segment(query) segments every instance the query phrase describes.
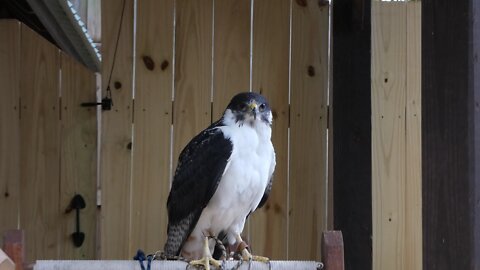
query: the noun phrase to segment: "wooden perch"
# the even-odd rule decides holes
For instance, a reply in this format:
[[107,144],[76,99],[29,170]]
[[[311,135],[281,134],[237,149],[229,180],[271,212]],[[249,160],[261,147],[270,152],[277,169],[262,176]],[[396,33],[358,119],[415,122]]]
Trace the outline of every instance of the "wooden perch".
[[24,230],[9,230],[4,233],[3,240],[3,250],[13,262],[16,270],[23,270],[24,258],[25,257],[24,250]]
[[341,231],[325,231],[322,236],[322,259],[324,266],[324,270],[344,270],[344,251],[343,236]]

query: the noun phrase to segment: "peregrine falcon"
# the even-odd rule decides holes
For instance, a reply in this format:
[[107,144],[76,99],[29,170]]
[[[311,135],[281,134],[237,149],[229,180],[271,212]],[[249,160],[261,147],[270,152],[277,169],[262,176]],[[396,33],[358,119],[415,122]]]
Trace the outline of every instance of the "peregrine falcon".
[[201,264],[208,268],[210,263],[218,267],[220,263],[211,257],[215,244],[209,238],[225,234],[229,245],[236,246],[243,259],[269,260],[268,258],[251,255],[240,235],[243,230],[247,217],[258,208],[264,206],[272,187],[272,177],[276,163],[274,149],[271,139],[272,112],[266,98],[259,94],[251,92],[237,94],[232,98],[221,118],[193,138],[180,154],[167,203],[168,215],[168,235],[164,250],[166,255],[183,257],[195,264]]

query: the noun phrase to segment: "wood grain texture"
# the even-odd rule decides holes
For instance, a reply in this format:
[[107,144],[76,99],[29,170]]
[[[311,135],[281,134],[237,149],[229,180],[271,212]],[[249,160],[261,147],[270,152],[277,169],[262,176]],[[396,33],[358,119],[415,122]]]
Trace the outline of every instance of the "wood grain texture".
[[328,7],[319,6],[317,1],[306,1],[305,6],[294,1],[292,13],[291,93],[290,128],[290,163],[289,198],[290,202],[289,217],[289,259],[307,259],[320,260],[321,248],[321,236],[327,225],[327,212],[326,149],[327,101],[328,73],[328,42],[328,21],[329,11]]
[[406,137],[405,110],[406,100],[406,4],[397,2],[372,2],[372,9],[372,164],[372,196],[373,240],[373,269],[405,269],[405,258],[406,192]]
[[[472,79],[473,92],[468,103],[475,110],[470,111],[473,115],[471,118],[474,124],[472,129],[473,133],[473,147],[470,148],[473,150],[473,164],[480,164],[480,66],[478,61],[473,61],[473,69],[472,73],[473,81]],[[477,1],[472,1],[469,7],[471,8],[471,15],[477,16],[471,21],[472,33],[470,37],[472,39],[471,43],[473,47],[471,51],[474,55],[480,54],[480,20],[478,20],[478,15],[480,12],[480,3]],[[476,229],[480,227],[480,207],[475,204],[472,212],[474,216],[473,221],[473,245],[472,249],[474,250],[473,254],[475,254],[471,260],[472,262],[473,268],[480,268],[480,256],[478,256],[480,249],[480,230]],[[474,201],[478,201],[480,198],[480,178],[480,166],[474,165],[472,178],[474,189]]]
[[422,156],[421,151],[422,147],[421,136],[421,36],[421,1],[407,2],[406,12],[407,30],[407,44],[406,51],[407,55],[406,70],[406,168],[405,193],[406,191],[405,204],[405,269],[422,270]]
[[254,252],[273,259],[286,259],[288,252],[288,233],[287,229],[288,207],[288,135],[289,113],[289,52],[290,30],[290,0],[259,0],[254,2],[253,49],[252,80],[253,91],[258,91],[266,97],[270,104],[274,117],[272,129],[272,139],[276,154],[276,167],[274,175],[274,184],[268,200],[265,206],[253,214],[250,222],[251,246]]
[[480,269],[479,242],[479,226],[480,210],[478,205],[480,186],[479,158],[480,153],[479,92],[479,69],[477,57],[480,47],[479,17],[480,11],[479,2],[475,0],[456,2],[442,0],[432,1],[422,1],[422,47],[421,51],[422,75],[422,185],[423,269],[428,270],[467,269]]
[[371,1],[367,0],[356,1],[344,0],[335,0],[333,4],[332,39],[332,62],[333,68],[332,72],[333,80],[332,84],[333,108],[333,124],[334,196],[334,228],[342,231],[345,246],[345,269],[372,270],[372,193],[371,184],[372,174],[371,153],[372,149],[371,144]]
[[199,132],[207,127],[211,122],[212,63],[212,44],[213,0],[189,1],[191,0],[181,0],[176,2],[175,55],[175,82],[174,103],[173,136],[173,167],[175,170],[179,154],[189,141]]
[[[173,20],[174,12],[173,0],[145,0],[137,3],[137,25],[135,99],[133,160],[133,176],[132,197],[131,236],[129,254],[135,254],[138,248],[151,252],[162,249],[166,238],[167,216],[166,205],[170,184],[171,125],[172,121],[173,39]],[[153,69],[144,61],[145,57],[150,58],[154,64]]]
[[[61,148],[60,171],[60,209],[61,221],[59,225],[60,239],[60,259],[95,259],[96,249],[96,193],[97,181],[96,177],[97,157],[96,107],[80,107],[81,102],[89,102],[96,99],[96,83],[95,74],[62,52],[60,55],[61,67]],[[76,222],[75,211],[68,213],[62,213],[70,204],[71,200],[77,193],[83,196],[87,207],[80,211],[80,229],[85,235],[84,243],[78,248],[73,245],[71,235],[76,229]]]
[[102,85],[104,97],[111,70],[120,21],[123,2],[125,6],[114,67],[110,86],[113,97],[114,106],[111,111],[103,111],[102,116],[102,135],[100,168],[101,172],[101,200],[102,204],[101,215],[101,259],[127,259],[133,255],[129,252],[130,230],[130,204],[131,182],[131,151],[129,146],[132,142],[132,100],[133,50],[133,0],[125,0],[121,2],[114,0],[102,0],[102,27],[103,31],[102,44]]
[[22,189],[20,201],[20,227],[25,230],[26,261],[31,262],[37,259],[58,259],[59,253],[59,242],[58,225],[60,221],[59,214],[59,208],[60,144],[59,132],[60,128],[59,115],[59,50],[27,27],[22,25],[21,36],[21,44],[22,58],[20,69],[24,77],[20,80],[21,106],[20,135],[21,146],[20,155],[21,168],[20,185]]
[[420,3],[386,3],[374,2],[372,8],[372,53],[372,118],[373,202],[373,255],[374,269],[422,269],[421,249],[422,245],[421,236],[422,232],[421,213],[421,147],[420,66]]
[[231,99],[236,93],[249,91],[250,85],[250,33],[251,5],[250,1],[223,0],[214,2],[214,54],[213,109],[212,114],[213,120],[219,119]]
[[[2,217],[0,219],[0,236],[6,231],[19,228],[18,220],[20,192],[19,188],[20,176],[20,164],[19,155],[20,149],[19,134],[19,103],[20,89],[19,91],[20,77],[20,24],[18,21],[10,20],[2,20],[0,23],[0,86],[0,123],[0,211]],[[0,246],[2,246],[2,239],[0,239]]]

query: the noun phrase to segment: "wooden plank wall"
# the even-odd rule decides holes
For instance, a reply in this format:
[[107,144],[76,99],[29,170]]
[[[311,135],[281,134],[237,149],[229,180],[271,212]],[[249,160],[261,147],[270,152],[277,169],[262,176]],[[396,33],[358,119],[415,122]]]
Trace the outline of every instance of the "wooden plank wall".
[[224,1],[214,1],[214,45],[213,95],[213,119],[218,119],[223,113],[230,100],[236,93],[250,91],[250,69],[251,7],[251,1],[222,0]]
[[59,212],[62,213],[69,205],[73,197],[77,194],[81,194],[86,203],[86,207],[80,211],[80,229],[86,235],[83,245],[77,248],[72,244],[71,233],[76,231],[75,211],[63,214],[61,218],[60,247],[59,259],[91,259],[96,257],[97,225],[95,221],[97,213],[96,200],[97,173],[96,172],[97,160],[96,156],[97,148],[96,107],[85,108],[78,105],[84,102],[96,100],[96,83],[95,74],[77,62],[69,56],[61,52],[60,56],[61,66],[61,131],[60,136],[61,140],[60,181],[60,197]]
[[[20,91],[19,84],[20,72],[18,59],[20,58],[20,23],[16,21],[0,21],[0,31],[1,35],[0,42],[0,86],[0,97],[0,171],[0,213],[2,213],[0,220],[0,232],[18,228],[19,212],[20,188],[19,184],[20,164],[19,154],[20,150],[19,139],[20,132],[19,127],[19,101]],[[0,246],[3,246],[3,236],[0,240]]]
[[421,17],[422,5],[421,1],[415,1],[413,2],[408,2],[406,11],[407,21],[407,37],[406,84],[407,89],[406,98],[406,169],[406,209],[405,216],[406,220],[405,229],[405,233],[406,237],[405,242],[405,255],[407,259],[405,265],[405,269],[422,269],[423,259],[423,254],[422,203],[422,111],[421,86],[422,82],[421,71],[422,67],[421,58]]
[[[112,110],[102,114],[100,175],[102,192],[101,197],[102,208],[101,213],[101,255],[102,259],[126,258],[129,253],[130,227],[131,173],[132,126],[133,110],[132,91],[133,69],[133,0],[124,0],[121,5],[117,0],[102,0],[102,27],[103,31],[102,44],[102,82],[103,96],[107,95],[104,90],[109,86],[115,99]],[[118,37],[118,44],[114,69],[112,69],[115,49]],[[111,71],[111,78],[110,85],[108,85]]]
[[327,225],[327,198],[326,165],[327,150],[326,146],[327,118],[327,97],[328,77],[328,24],[329,10],[328,6],[323,6],[313,1],[296,1],[292,10],[292,57],[291,78],[290,147],[291,151],[289,193],[290,202],[289,215],[289,258],[298,259],[320,259],[321,236]]
[[[194,1],[186,0],[180,0],[176,2],[176,18],[175,41],[176,48],[175,55],[175,73],[174,84],[175,86],[174,97],[175,102],[173,123],[182,123],[173,126],[173,164],[172,169],[176,169],[177,158],[183,148],[189,141],[193,135],[198,133],[211,123],[212,76],[213,12],[213,0]],[[170,39],[170,45],[173,45],[173,40]]]
[[[326,157],[326,144],[328,60],[328,6],[319,5],[317,1],[268,0],[246,1],[222,0],[138,0],[133,14],[133,0],[127,0],[111,86],[114,103],[113,111],[103,112],[102,143],[102,231],[102,259],[129,259],[138,248],[151,252],[162,249],[166,234],[166,204],[172,172],[175,168],[179,153],[193,136],[219,118],[233,95],[251,89],[262,92],[270,100],[274,113],[273,139],[277,153],[277,168],[272,195],[265,208],[254,215],[244,231],[245,238],[251,242],[253,251],[276,259],[318,259],[320,255],[320,237],[327,224]],[[103,0],[102,5],[103,39],[103,90],[107,87],[106,83],[111,69],[120,20],[121,6],[112,0]],[[115,81],[121,82],[121,90],[114,89]],[[289,140],[289,130],[294,127],[295,131]],[[132,152],[125,147],[132,141]],[[299,114],[294,120],[290,116],[292,112]],[[133,80],[135,89],[129,89]],[[291,48],[292,39],[297,39]],[[136,25],[135,36],[132,25]],[[289,233],[299,237],[288,237]]]
[[[1,174],[0,183],[2,191],[0,208],[2,214],[0,230],[1,235],[8,229],[25,229],[26,249],[26,262],[31,262],[37,259],[49,259],[68,258],[72,259],[95,258],[96,224],[96,110],[79,107],[80,103],[95,100],[95,75],[62,53],[54,46],[27,27],[17,21],[0,21],[0,54],[2,71],[0,78],[2,85],[2,98],[1,147],[1,153],[9,155],[0,159]],[[81,248],[74,248],[70,236],[75,230],[75,213],[65,214],[65,210],[69,205],[74,194],[81,194],[85,198],[86,208],[81,211],[81,229],[85,234],[85,242]]]
[[20,182],[22,189],[20,200],[20,228],[25,230],[26,261],[32,261],[36,258],[53,259],[58,258],[59,252],[59,237],[57,226],[60,222],[59,209],[60,161],[59,80],[59,64],[58,49],[39,36],[32,30],[26,27],[22,27],[21,36],[21,47],[22,53],[21,72],[24,76],[20,82],[21,95],[20,150],[21,169]]
[[[129,254],[133,256],[138,248],[149,250],[159,249],[159,244],[164,242],[166,238],[167,214],[165,204],[169,189],[170,165],[172,108],[173,38],[173,1],[169,0],[155,1],[137,1],[137,8],[138,13],[136,43],[137,48],[136,55],[135,102],[134,125],[132,190],[131,195],[131,225],[130,232],[131,236]],[[150,59],[153,66],[150,66]]]
[[421,199],[421,149],[420,80],[419,71],[421,66],[420,59],[420,16],[421,6],[419,2],[372,2],[372,147],[373,241],[373,269],[422,269],[421,252],[422,248]]

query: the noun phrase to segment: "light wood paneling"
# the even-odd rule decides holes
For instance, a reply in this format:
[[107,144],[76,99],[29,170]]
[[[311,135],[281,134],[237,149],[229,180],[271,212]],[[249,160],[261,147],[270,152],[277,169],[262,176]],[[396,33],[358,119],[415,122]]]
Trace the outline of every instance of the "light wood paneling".
[[327,102],[328,70],[328,6],[320,6],[317,1],[293,1],[292,11],[291,96],[290,127],[290,163],[289,194],[290,207],[289,212],[289,259],[320,259],[321,250],[321,234],[326,229],[327,221],[326,146]]
[[[20,171],[19,154],[20,150],[19,137],[19,81],[20,75],[19,71],[20,61],[20,23],[17,21],[9,20],[7,21],[0,21],[0,107],[0,209],[1,216],[0,221],[0,236],[8,229],[18,229],[19,201],[19,187]],[[3,239],[0,239],[0,246],[2,246]]]
[[407,9],[406,14],[407,26],[406,31],[407,35],[406,84],[406,160],[405,215],[406,222],[405,227],[405,260],[405,269],[421,270],[423,258],[422,253],[422,169],[421,118],[421,22],[421,1],[414,2],[407,2]]
[[149,252],[153,252],[162,248],[165,241],[167,221],[166,203],[169,191],[171,140],[172,106],[173,19],[174,14],[173,0],[144,0],[137,3],[137,26],[135,96],[134,134],[133,157],[133,176],[132,197],[131,236],[129,254],[134,254],[140,248]]
[[[106,89],[111,70],[118,34],[119,36],[116,58],[111,81],[111,87],[114,105],[111,111],[103,111],[102,116],[102,142],[100,166],[101,170],[102,205],[101,218],[101,259],[124,259],[131,258],[129,247],[130,235],[130,204],[131,182],[131,157],[132,129],[132,95],[133,59],[133,0],[125,0],[120,2],[116,0],[102,0],[102,27],[103,31],[102,46],[102,89]],[[121,21],[123,4],[125,5],[122,24]],[[120,35],[118,30],[121,24]]]
[[59,255],[59,236],[58,232],[59,214],[59,162],[60,158],[59,115],[59,72],[58,49],[39,36],[27,27],[22,26],[21,37],[21,43],[22,59],[20,68],[22,76],[20,81],[21,103],[20,139],[21,143],[20,159],[21,169],[20,185],[22,189],[20,201],[20,227],[25,230],[26,261],[31,261],[35,259],[57,259]]
[[288,246],[287,219],[288,208],[287,204],[288,182],[288,134],[289,112],[289,55],[290,21],[290,0],[258,0],[254,2],[253,48],[252,85],[253,91],[259,91],[269,100],[274,117],[272,129],[272,138],[276,154],[276,166],[272,191],[265,206],[253,214],[251,218],[251,245],[254,252],[273,259],[286,259]]
[[213,8],[213,0],[201,0],[197,1],[183,0],[179,0],[176,4],[176,17],[175,42],[176,46],[175,53],[175,70],[174,117],[173,126],[174,130],[173,147],[173,169],[175,170],[178,157],[181,151],[189,141],[194,136],[209,125],[211,121],[212,64],[212,38]]
[[250,43],[251,33],[250,29],[251,11],[251,6],[250,1],[224,0],[220,1],[214,1],[214,63],[213,116],[213,121],[216,121],[223,113],[230,100],[236,93],[243,92],[248,92],[250,87]]
[[373,260],[373,269],[406,269],[405,261],[406,257],[405,248],[406,231],[405,224],[406,198],[405,179],[406,167],[405,163],[406,157],[405,121],[406,79],[406,4],[402,2],[372,2],[372,176]]
[[[97,163],[96,152],[97,148],[96,141],[97,137],[96,130],[96,107],[80,107],[81,102],[90,102],[96,100],[96,80],[94,74],[65,54],[60,53],[61,63],[61,148],[60,171],[60,207],[59,212],[61,216],[60,233],[60,259],[95,259],[96,235],[96,169]],[[67,214],[62,212],[69,206],[72,199],[77,194],[81,194],[87,204],[85,209],[80,210],[80,230],[85,233],[85,240],[82,246],[78,248],[73,245],[71,234],[76,231],[76,221],[75,210]]]

